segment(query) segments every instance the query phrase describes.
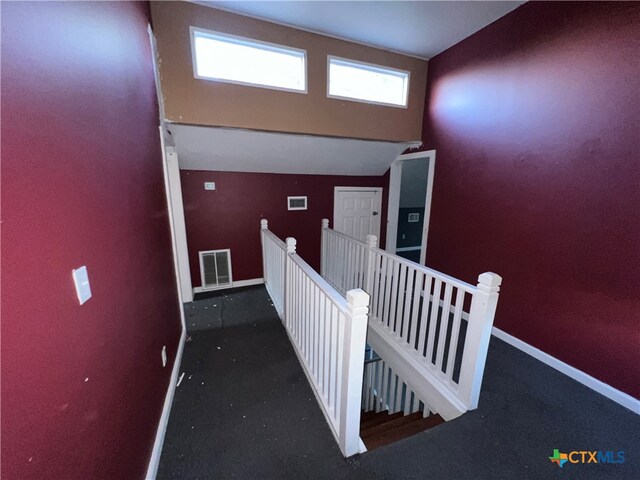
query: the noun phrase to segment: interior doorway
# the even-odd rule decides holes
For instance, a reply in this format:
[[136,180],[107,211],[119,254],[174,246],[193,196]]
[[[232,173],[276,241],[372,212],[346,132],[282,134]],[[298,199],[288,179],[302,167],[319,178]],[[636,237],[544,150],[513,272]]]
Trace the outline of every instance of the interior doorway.
[[435,150],[401,155],[391,166],[386,250],[390,252],[421,264],[425,263],[435,160]]
[[379,239],[381,224],[382,188],[378,187],[334,187],[334,209],[333,228],[337,231],[358,239],[361,241],[366,241],[366,236],[370,234],[376,235]]

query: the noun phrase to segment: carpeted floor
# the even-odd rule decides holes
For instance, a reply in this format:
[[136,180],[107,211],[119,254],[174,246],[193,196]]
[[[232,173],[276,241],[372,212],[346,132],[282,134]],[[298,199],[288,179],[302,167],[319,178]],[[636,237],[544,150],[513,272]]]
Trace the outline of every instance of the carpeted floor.
[[[181,370],[185,375],[175,395],[158,474],[159,479],[536,479],[640,479],[640,417],[610,401],[494,337],[491,342],[479,408],[443,425],[391,445],[348,459],[342,457],[304,375],[265,289],[260,286],[219,293],[185,306],[191,340],[186,344]],[[562,470],[548,459],[556,447],[562,452],[577,450],[624,451],[625,464],[565,464]]]

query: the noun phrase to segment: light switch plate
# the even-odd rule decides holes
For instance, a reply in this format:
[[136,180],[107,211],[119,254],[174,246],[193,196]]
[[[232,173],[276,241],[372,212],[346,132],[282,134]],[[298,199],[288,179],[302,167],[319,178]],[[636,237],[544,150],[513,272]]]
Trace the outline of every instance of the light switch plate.
[[80,305],[84,304],[87,300],[91,298],[92,294],[88,277],[88,272],[86,266],[81,267],[72,271],[77,295]]
[[204,185],[205,190],[215,190],[215,182],[205,182]]

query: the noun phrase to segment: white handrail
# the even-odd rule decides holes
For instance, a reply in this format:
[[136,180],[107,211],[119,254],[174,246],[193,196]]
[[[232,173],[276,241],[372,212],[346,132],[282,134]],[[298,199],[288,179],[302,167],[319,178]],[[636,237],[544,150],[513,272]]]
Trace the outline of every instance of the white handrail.
[[[296,240],[290,237],[284,243],[268,231],[268,223],[263,219],[261,231],[265,280],[279,277],[280,272],[284,272],[283,301],[284,310],[281,316],[291,342],[318,401],[344,456],[348,457],[360,452],[361,441],[359,436],[360,404],[363,378],[369,296],[362,289],[349,290],[344,297],[301,258],[296,252]],[[272,291],[278,291],[272,288],[269,292],[276,305]]]
[[371,296],[370,320],[378,333],[385,332],[396,350],[408,353],[418,360],[412,371],[418,371],[457,405],[462,405],[467,409],[477,408],[480,389],[497,302],[501,277],[494,273],[482,273],[476,286],[377,248],[375,236],[369,236],[366,244],[329,228],[328,220],[322,219],[322,256],[323,276],[338,289],[361,287]]
[[286,244],[270,231],[268,229],[268,221],[265,219],[261,219],[261,236],[263,267],[263,276],[266,288],[281,319],[284,319],[285,285],[285,269]]

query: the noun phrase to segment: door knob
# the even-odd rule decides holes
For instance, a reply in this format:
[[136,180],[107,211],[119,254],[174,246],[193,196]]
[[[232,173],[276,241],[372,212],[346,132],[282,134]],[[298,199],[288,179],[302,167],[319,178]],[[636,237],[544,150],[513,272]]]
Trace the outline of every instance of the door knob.
[[377,211],[373,211],[372,214],[374,216],[378,215],[378,212]]

